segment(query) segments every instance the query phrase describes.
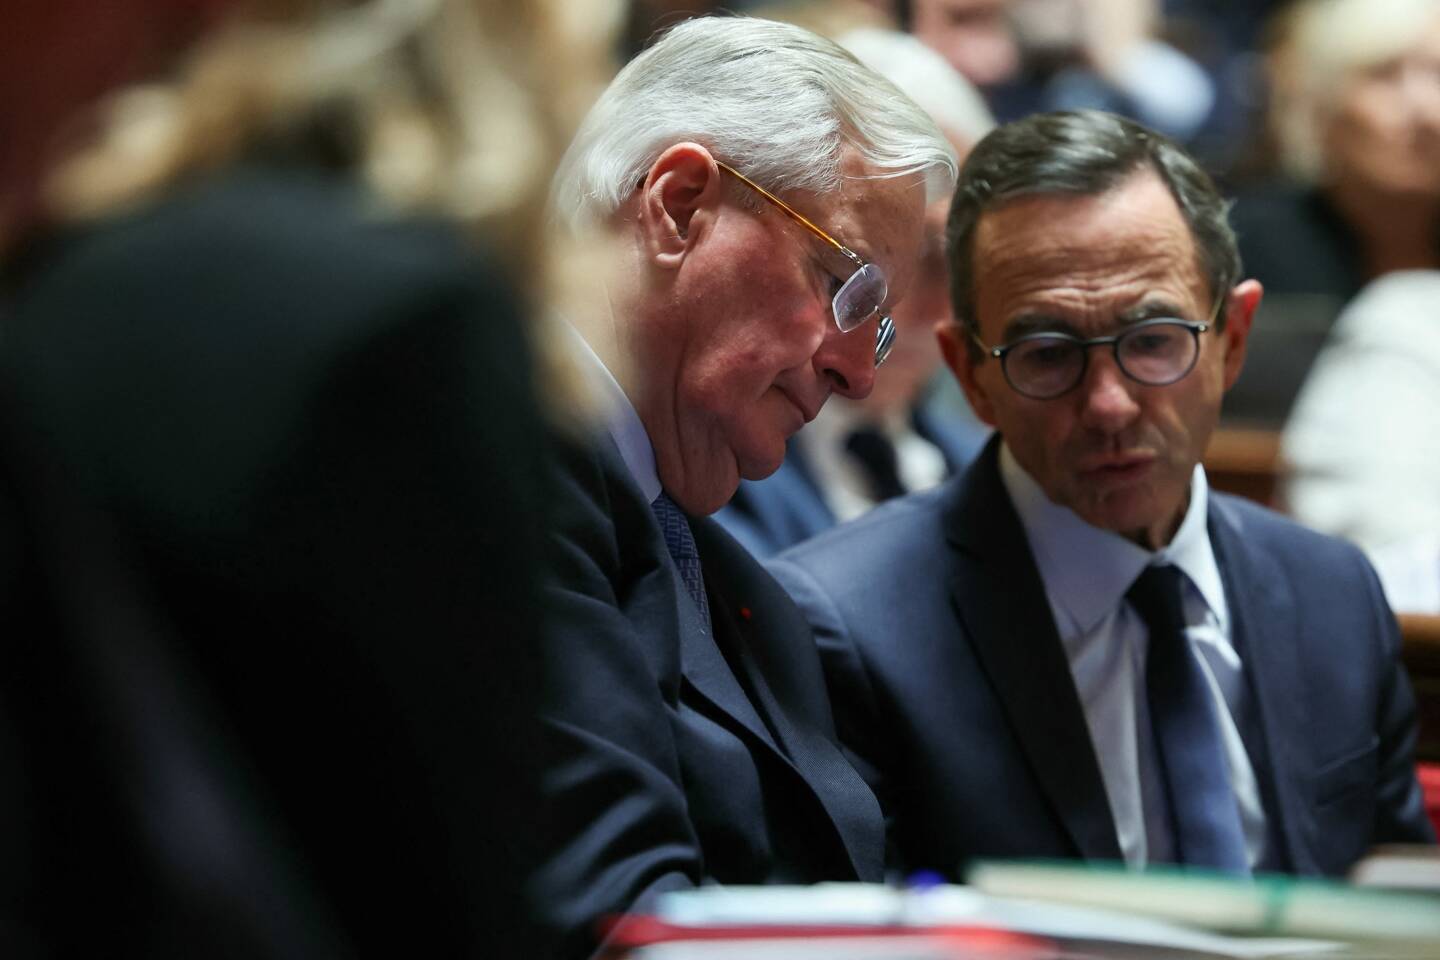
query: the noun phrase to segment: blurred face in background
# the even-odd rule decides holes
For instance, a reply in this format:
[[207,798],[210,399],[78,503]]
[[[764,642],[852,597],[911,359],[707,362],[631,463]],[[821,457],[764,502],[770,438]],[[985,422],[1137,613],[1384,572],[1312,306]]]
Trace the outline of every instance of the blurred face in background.
[[1330,181],[1345,181],[1389,194],[1440,197],[1440,17],[1435,17],[1407,50],[1397,55],[1358,69],[1339,88],[1325,127],[1324,152]]
[[969,81],[979,87],[994,86],[1012,77],[1019,68],[1019,48],[1008,14],[1009,0],[912,0],[912,32],[920,41],[941,54]]
[[936,325],[952,318],[949,288],[949,275],[945,249],[945,224],[950,202],[948,198],[930,205],[926,212],[924,239],[919,250],[915,279],[908,293],[892,312],[897,335],[884,367],[876,373],[872,393],[863,405],[879,414],[909,410],[941,364],[941,356],[935,333]]

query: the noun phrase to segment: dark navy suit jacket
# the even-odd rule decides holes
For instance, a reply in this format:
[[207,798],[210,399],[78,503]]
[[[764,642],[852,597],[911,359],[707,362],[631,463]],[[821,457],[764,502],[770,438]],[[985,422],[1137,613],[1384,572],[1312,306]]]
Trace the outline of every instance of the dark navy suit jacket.
[[[805,455],[803,446],[793,436],[787,446],[786,457],[778,471],[763,480],[742,482],[729,504],[713,516],[718,522],[757,557],[768,558],[835,525],[838,520],[825,498],[822,481]],[[915,411],[914,424],[916,431],[940,449],[949,475],[963,470],[981,450],[990,431],[975,424],[921,407]]]
[[[1032,554],[997,470],[998,442],[993,442],[970,470],[934,491],[899,499],[780,556],[770,567],[810,618],[822,650],[840,734],[885,808],[894,866],[935,869],[953,876],[974,858],[1046,857],[1118,860],[1121,855],[1094,747]],[[1300,527],[1245,501],[1212,492],[1208,527],[1222,576],[1254,715],[1241,729],[1260,783],[1271,843],[1265,868],[1309,874],[1341,875],[1375,842],[1433,840],[1413,771],[1414,701],[1398,659],[1399,633],[1371,568],[1355,547]]]
[[656,892],[713,881],[739,884],[881,879],[885,851],[879,803],[838,746],[819,657],[804,619],[780,586],[750,554],[709,518],[689,519],[704,570],[713,626],[712,636],[688,595],[649,505],[607,436],[590,449],[571,449],[560,471],[552,583],[545,599],[552,629],[548,678],[553,688],[544,720],[549,739],[543,812],[548,860],[542,880],[542,901],[576,953],[594,945],[589,931],[595,918],[645,903]]

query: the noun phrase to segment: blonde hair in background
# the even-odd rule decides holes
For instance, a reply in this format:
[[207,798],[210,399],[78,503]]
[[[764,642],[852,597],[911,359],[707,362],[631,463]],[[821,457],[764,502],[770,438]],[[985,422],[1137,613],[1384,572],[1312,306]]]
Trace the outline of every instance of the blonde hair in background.
[[1440,0],[1302,0],[1281,12],[1272,27],[1274,38],[1268,64],[1271,86],[1271,124],[1286,172],[1306,183],[1318,182],[1324,174],[1323,132],[1344,88],[1357,73],[1400,55],[1412,46],[1419,35],[1440,16]]
[[264,0],[262,13],[238,18],[197,45],[173,78],[123,90],[102,105],[96,135],[55,168],[45,186],[49,215],[60,221],[98,218],[146,202],[186,179],[298,140],[320,127],[339,142],[343,156],[326,158],[368,187],[380,203],[376,214],[430,214],[454,220],[482,241],[507,268],[512,284],[531,301],[532,340],[537,344],[538,388],[562,424],[590,405],[551,320],[548,305],[585,280],[570,275],[593,264],[547,238],[543,212],[555,163],[575,127],[613,74],[612,49],[623,11],[622,0],[364,0]]
[[62,221],[98,217],[152,198],[182,179],[211,170],[320,124],[338,136],[349,154],[339,161],[395,213],[436,213],[472,227],[519,273],[517,284],[529,285],[539,264],[541,214],[550,172],[576,121],[613,72],[607,41],[619,26],[619,2],[575,4],[560,0],[378,0],[320,3],[303,0],[270,0],[259,15],[240,18],[199,43],[173,79],[123,90],[103,105],[97,137],[59,164],[47,182],[46,198],[51,214]]

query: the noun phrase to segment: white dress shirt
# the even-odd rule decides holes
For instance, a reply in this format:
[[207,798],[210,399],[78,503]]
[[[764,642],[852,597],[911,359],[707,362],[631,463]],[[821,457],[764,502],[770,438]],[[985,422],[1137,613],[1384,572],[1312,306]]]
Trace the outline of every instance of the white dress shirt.
[[1148,713],[1145,678],[1148,629],[1124,597],[1146,565],[1173,564],[1186,576],[1183,603],[1189,641],[1196,652],[1216,706],[1223,748],[1252,868],[1266,855],[1265,819],[1254,770],[1239,731],[1251,706],[1239,657],[1231,641],[1230,619],[1224,589],[1207,531],[1208,486],[1202,467],[1195,466],[1188,509],[1171,543],[1155,554],[1118,535],[1089,525],[1070,509],[1054,504],[1018,463],[1007,446],[1001,446],[1000,475],[1024,527],[1083,708],[1126,864],[1136,868],[1173,861],[1175,847],[1166,816],[1163,789]]
[[631,474],[649,502],[653,503],[662,491],[652,443],[637,412],[618,382],[584,338],[571,327],[581,368],[586,371],[602,409],[605,424]]

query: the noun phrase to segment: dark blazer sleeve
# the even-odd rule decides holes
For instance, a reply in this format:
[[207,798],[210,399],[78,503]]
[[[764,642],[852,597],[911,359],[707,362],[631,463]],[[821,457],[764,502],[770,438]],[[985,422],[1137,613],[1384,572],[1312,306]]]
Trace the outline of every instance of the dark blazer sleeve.
[[[690,821],[670,716],[679,695],[679,649],[656,641],[674,613],[663,604],[670,590],[646,589],[645,580],[670,576],[640,534],[650,529],[647,506],[638,492],[618,480],[599,450],[577,441],[561,455],[549,583],[546,589],[548,701],[544,718],[546,744],[543,821],[547,859],[539,880],[539,898],[548,921],[560,933],[566,956],[586,955],[596,947],[596,919],[644,906],[656,893],[698,884],[703,872],[699,843]],[[655,628],[642,633],[642,622]]]

